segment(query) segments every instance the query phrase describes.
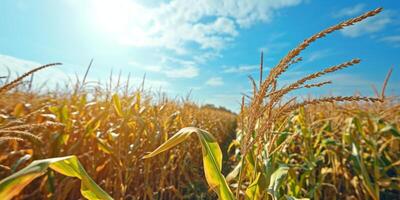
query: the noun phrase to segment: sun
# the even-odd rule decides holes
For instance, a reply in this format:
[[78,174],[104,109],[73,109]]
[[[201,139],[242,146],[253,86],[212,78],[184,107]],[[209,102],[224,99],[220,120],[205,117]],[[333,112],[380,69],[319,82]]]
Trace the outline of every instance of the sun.
[[93,18],[95,24],[98,29],[109,34],[114,37],[121,37],[129,32],[130,28],[135,27],[139,19],[137,17],[141,15],[141,10],[137,4],[132,1],[128,0],[120,0],[116,1],[110,0],[97,0],[93,2],[93,6],[92,8],[94,13]]

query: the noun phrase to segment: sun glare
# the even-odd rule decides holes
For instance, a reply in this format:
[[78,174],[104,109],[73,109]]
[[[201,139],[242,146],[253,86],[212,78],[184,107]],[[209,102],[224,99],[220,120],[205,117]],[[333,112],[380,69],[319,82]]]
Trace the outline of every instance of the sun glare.
[[100,30],[110,34],[114,37],[120,37],[125,34],[129,31],[129,27],[136,21],[135,16],[140,15],[140,9],[135,9],[135,5],[129,1],[125,0],[118,1],[104,0],[102,1],[95,1],[93,6],[94,10],[94,20],[97,27]]
[[[273,0],[150,0],[0,0],[0,200],[37,199],[86,199],[90,200],[137,199],[299,200],[320,199],[369,199],[373,200],[400,199],[400,58],[400,4],[385,2]],[[386,8],[372,8],[378,4],[383,4]]]
[[139,46],[143,46],[151,43],[149,39],[149,33],[148,26],[151,19],[151,15],[149,14],[148,9],[137,3],[133,1],[129,0],[121,0],[117,1],[107,0],[101,0],[97,1],[93,1],[93,18],[96,29],[104,33],[111,39],[123,44],[129,44]]

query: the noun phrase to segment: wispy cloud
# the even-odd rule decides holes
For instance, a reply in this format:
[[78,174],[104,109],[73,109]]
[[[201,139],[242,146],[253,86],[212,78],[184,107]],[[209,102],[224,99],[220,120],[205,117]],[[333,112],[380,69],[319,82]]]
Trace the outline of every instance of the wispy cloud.
[[223,93],[219,94],[216,94],[209,96],[205,103],[210,103],[218,105],[223,105],[235,112],[240,112],[240,100],[242,95],[239,93],[233,94],[235,93]]
[[305,55],[306,59],[306,62],[311,62],[322,59],[323,58],[325,58],[331,54],[331,51],[328,49],[320,49],[322,50],[314,51],[310,53],[306,56]]
[[[75,80],[75,74],[71,72],[72,73],[66,73],[61,67],[67,67],[63,65],[45,69],[35,73],[33,78],[34,84],[32,85],[39,87],[44,86],[45,89],[54,89],[57,85],[61,85],[68,84]],[[0,75],[5,76],[10,75],[11,80],[12,79],[30,70],[43,65],[43,64],[37,62],[0,54]],[[170,90],[170,83],[166,81],[162,80],[155,80],[147,78],[145,80],[145,88],[162,88],[165,90]],[[94,77],[90,72],[86,82],[97,84],[104,84],[109,81],[108,76],[105,82],[99,80],[105,80],[104,77]],[[129,80],[127,76],[118,77],[118,75],[113,75],[112,81],[114,86],[118,82],[123,85]],[[130,85],[134,86],[138,86],[143,82],[143,77],[129,77]],[[7,74],[9,73],[7,69],[9,69],[11,74]]]
[[[326,81],[332,81],[332,84],[326,85],[320,88],[304,88],[299,90],[295,90],[287,95],[290,97],[302,97],[300,96],[306,97],[312,95],[312,96],[337,95],[352,95],[358,92],[361,92],[365,95],[373,95],[372,86],[380,86],[381,82],[374,80],[369,79],[364,77],[360,74],[337,73],[335,74],[328,74],[322,77],[316,79],[306,83],[316,83]],[[279,86],[287,85],[296,81],[301,77],[306,76],[305,72],[300,72],[294,76],[290,76],[286,78],[281,81]],[[394,87],[390,86],[388,90],[390,90]]]
[[163,56],[160,62],[154,65],[147,65],[132,61],[128,63],[130,65],[141,69],[146,71],[164,74],[166,76],[170,78],[192,78],[198,76],[200,71],[198,67],[196,66],[196,62],[188,60],[177,59],[171,57]]
[[[276,11],[282,8],[293,6],[300,4],[303,0],[278,0],[256,1],[239,1],[223,0],[219,1],[207,0],[202,1],[192,0],[175,0],[168,2],[161,3],[155,6],[149,7],[145,5],[146,1],[137,1],[121,0],[110,4],[115,7],[122,8],[127,17],[125,26],[121,26],[124,32],[120,34],[120,42],[130,45],[141,47],[160,47],[172,50],[181,54],[187,53],[187,45],[195,43],[202,49],[218,50],[224,48],[226,44],[232,41],[239,33],[239,29],[243,28],[247,28],[258,22],[266,22],[271,21]],[[104,15],[107,21],[107,13],[113,14],[113,12],[104,12],[104,8],[106,10],[112,9],[108,6],[98,6],[106,3],[99,3],[93,0],[93,7],[95,11]],[[106,2],[112,0],[104,0]]]
[[198,76],[199,72],[199,70],[197,67],[189,65],[178,69],[171,69],[164,72],[168,77],[175,78],[192,78]]
[[386,36],[382,38],[381,37],[381,41],[385,42],[395,47],[400,47],[400,35],[393,35],[391,36]]
[[389,24],[393,21],[392,18],[392,13],[389,11],[385,11],[380,14],[376,16],[367,19],[359,23],[349,27],[344,28],[341,32],[344,36],[351,37],[357,37],[363,35],[365,35],[378,32],[382,30]]
[[149,65],[151,66],[146,66],[144,69],[151,72],[163,72],[163,70],[164,70],[162,66],[156,65]]
[[360,3],[353,6],[344,8],[338,11],[331,15],[335,18],[348,17],[352,17],[359,14],[363,12],[365,8],[365,4]]
[[259,50],[264,52],[264,55],[268,58],[269,55],[273,55],[277,53],[278,52],[280,52],[289,46],[291,44],[288,42],[281,42],[286,40],[285,39],[286,33],[282,32],[277,33],[273,34],[272,35],[272,36],[268,38],[265,45],[259,48]]
[[207,80],[205,84],[209,86],[220,86],[224,84],[222,77],[211,77],[211,78]]
[[204,52],[194,57],[193,60],[198,63],[207,63],[207,62],[216,58],[222,58],[222,54],[221,56],[220,52],[214,51],[206,51],[208,52]]
[[372,85],[376,85],[380,82],[369,80],[365,78],[360,75],[354,74],[337,73],[335,74],[329,74],[324,77],[324,80],[329,80],[333,81],[333,86],[350,87],[368,87]]
[[[144,77],[135,76],[131,77],[130,76],[128,80],[128,76],[123,76],[119,77],[118,75],[113,75],[112,78],[112,86],[116,86],[118,82],[119,86],[124,86],[127,84],[131,87],[128,89],[131,89],[141,87],[142,83],[144,83],[144,88],[149,90],[153,89],[157,89],[161,88],[163,90],[161,91],[169,92],[173,91],[173,88],[169,87],[172,85],[167,81],[163,80],[150,79],[146,77],[143,79]],[[100,84],[106,84],[106,82],[100,82]],[[90,80],[96,81],[95,80],[95,79],[90,78]],[[105,80],[108,81],[110,80]]]
[[[6,76],[10,75],[10,79],[17,77],[17,75],[21,75],[33,69],[42,65],[41,63],[36,62],[22,59],[6,55],[0,55],[0,72],[1,76]],[[38,72],[34,74],[34,79],[35,85],[41,85],[45,83],[49,86],[54,86],[57,82],[62,84],[68,81],[69,77],[72,74],[67,74],[61,70],[57,67],[53,67]],[[12,74],[7,74],[10,72]]]
[[[116,1],[104,0],[100,3],[96,0],[90,0],[97,23],[110,25],[105,28],[109,31],[113,31],[117,41],[121,44],[131,46],[135,48],[155,49],[160,53],[154,56],[159,57],[144,65],[131,64],[143,70],[162,74],[171,78],[192,78],[200,75],[200,66],[217,57],[221,57],[220,51],[233,44],[240,31],[261,22],[270,22],[278,10],[300,4],[304,0],[271,0],[259,1],[205,0],[201,1],[193,0],[175,0],[164,2],[156,1],[151,3],[143,0],[122,0]],[[241,67],[242,68],[226,70],[229,73],[248,71],[253,68]],[[166,56],[184,58],[184,60],[175,60],[169,59],[159,62]]]
[[257,70],[258,68],[259,70],[259,65],[243,65],[239,66],[224,66],[223,72],[226,73],[242,73],[253,72]]

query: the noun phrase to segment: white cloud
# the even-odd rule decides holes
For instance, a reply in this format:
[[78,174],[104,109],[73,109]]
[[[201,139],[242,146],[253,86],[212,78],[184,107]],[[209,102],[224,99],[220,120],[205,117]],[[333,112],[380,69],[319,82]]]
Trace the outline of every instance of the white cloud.
[[360,3],[353,6],[344,8],[338,11],[333,14],[333,17],[337,18],[344,17],[352,17],[359,14],[363,12],[365,7],[365,4]]
[[264,58],[267,59],[271,58],[272,56],[270,55],[275,55],[280,52],[287,49],[290,45],[290,43],[285,39],[286,33],[282,32],[272,33],[271,37],[267,38],[266,44],[260,48],[259,49],[260,53],[262,51],[264,54]]
[[393,35],[391,36],[387,36],[382,38],[381,41],[382,41],[394,46],[395,47],[400,47],[400,35]]
[[220,86],[224,84],[223,79],[220,77],[212,77],[206,81],[206,85],[213,86]]
[[386,11],[381,13],[376,16],[369,18],[361,22],[349,27],[344,28],[341,32],[344,36],[351,37],[357,37],[359,36],[378,32],[384,29],[388,24],[392,22],[392,16],[391,12]]
[[259,65],[241,65],[243,66],[239,66],[235,67],[236,66],[222,67],[224,68],[223,72],[228,73],[242,73],[253,72],[259,69]]
[[312,62],[318,60],[319,60],[326,57],[331,54],[330,50],[326,49],[322,49],[324,50],[320,50],[312,52],[307,56],[306,55],[307,59],[306,62]]
[[191,78],[195,77],[199,75],[199,69],[194,61],[184,60],[174,58],[165,56],[163,56],[158,64],[154,65],[146,65],[135,62],[129,62],[128,64],[146,71],[164,74],[165,75],[170,78]]
[[215,58],[222,58],[222,56],[219,52],[215,51],[209,51],[205,52],[197,56],[196,56],[192,59],[195,59],[193,60],[199,63],[206,63],[210,60],[214,59]]
[[[168,81],[162,80],[149,79],[148,77],[145,77],[144,82],[144,88],[147,89],[155,89],[162,88],[164,92],[165,91],[170,91],[171,89],[170,84]],[[118,75],[113,75],[112,78],[112,86],[116,86],[118,84],[124,87],[126,84],[128,80],[128,76],[123,76],[119,77]],[[143,82],[143,77],[135,76],[133,77],[129,77],[129,81],[130,89],[140,87]],[[107,84],[104,82],[99,82],[102,84]],[[108,81],[110,80],[106,80],[106,82]],[[93,81],[97,82],[94,80],[93,80]]]
[[116,3],[109,0],[98,1],[92,0],[94,13],[98,17],[94,20],[99,23],[105,23],[109,25],[108,30],[118,30],[119,41],[125,44],[141,47],[160,47],[172,50],[180,54],[188,53],[187,46],[191,44],[197,44],[201,49],[214,50],[218,50],[223,48],[239,34],[238,29],[249,27],[258,22],[267,22],[271,20],[277,10],[287,7],[298,5],[303,0],[266,0],[262,1],[244,0],[240,1],[230,0],[222,0],[218,1],[210,0],[176,0],[160,3],[151,7],[146,6],[144,1],[139,1],[121,0]]
[[[57,84],[61,86],[75,80],[75,74],[69,73],[65,73],[62,69],[66,67],[66,65],[61,65],[48,68],[39,71],[34,74],[33,83],[34,88],[38,88],[44,85],[44,89],[54,89]],[[7,67],[10,71],[10,78],[12,79],[30,70],[42,65],[40,63],[0,54],[0,76],[8,76]],[[170,83],[166,81],[162,80],[155,80],[147,78],[145,80],[145,88],[162,88],[166,90],[170,88]],[[107,84],[101,81],[101,77],[94,77],[89,72],[89,76],[86,81],[88,83],[93,83],[94,85],[101,84]],[[119,78],[121,86],[125,84],[127,80],[127,76],[118,77],[118,75],[113,75],[112,81],[114,86],[116,85]],[[130,77],[130,81],[131,85],[135,87],[140,86],[143,80],[143,77]],[[26,81],[30,80],[29,76]],[[107,78],[106,82],[110,80]],[[99,78],[99,80],[95,79]]]
[[382,38],[383,41],[392,42],[400,42],[400,35],[395,35],[393,36],[389,36]]
[[158,65],[152,65],[151,66],[147,66],[144,68],[148,71],[155,72],[162,72],[163,71],[163,67]]
[[239,92],[235,94],[229,93],[225,93],[210,95],[205,101],[205,103],[210,103],[216,105],[222,105],[235,112],[240,112],[240,100],[242,96]]
[[[169,91],[170,89],[170,83],[166,81],[162,80],[146,79],[145,80],[145,87],[156,88],[163,88],[165,90]],[[141,80],[143,79],[135,78],[137,79],[133,79],[136,80]],[[140,82],[136,82],[134,83],[138,83]]]
[[[199,66],[216,57],[221,57],[220,51],[234,42],[241,29],[250,27],[257,23],[271,21],[279,9],[300,4],[304,0],[267,0],[261,1],[245,0],[241,1],[229,0],[179,0],[165,1],[123,0],[114,1],[110,0],[92,0],[84,6],[90,8],[90,14],[93,18],[93,24],[105,32],[110,33],[113,39],[121,44],[141,48],[145,47],[160,53],[155,55],[156,59],[152,62],[142,65],[135,63],[130,64],[143,70],[162,74],[171,78],[190,78],[197,77],[200,72]],[[167,55],[184,57],[190,55],[190,60],[183,60],[163,59]],[[241,66],[238,72],[252,70]]]
[[[0,54],[0,76],[6,76],[10,75],[11,80],[12,79],[17,77],[17,75],[21,75],[33,69],[42,65],[42,64],[32,61],[21,59],[14,57]],[[34,81],[35,85],[41,85],[46,83],[45,87],[54,87],[56,83],[62,84],[68,81],[68,74],[64,73],[63,71],[58,68],[63,66],[56,66],[44,69],[35,73],[33,81]],[[8,68],[11,74],[8,74]],[[29,80],[29,78],[26,79]]]
[[180,68],[173,69],[167,70],[164,72],[168,77],[175,78],[192,78],[198,76],[199,72],[199,70],[197,67],[189,65],[190,66],[187,66]]
[[[373,95],[372,85],[380,86],[381,81],[372,80],[364,77],[360,74],[352,73],[338,73],[334,74],[328,74],[322,77],[316,79],[307,83],[316,83],[326,81],[332,81],[332,83],[324,86],[320,88],[304,88],[300,90],[295,90],[286,97],[301,97],[303,98],[311,95],[315,97],[322,95],[353,95],[357,92],[362,92],[362,94],[368,96]],[[297,72],[297,75],[293,74],[294,76],[284,79],[280,82],[279,87],[281,86],[290,84],[296,81],[301,77],[305,76],[307,74],[304,72]]]
[[161,57],[161,61],[160,65],[162,66],[162,70],[161,73],[164,73],[167,77],[174,78],[191,78],[195,77],[199,75],[199,69],[194,61],[188,60],[179,59],[166,56]]
[[329,80],[333,81],[333,82],[332,86],[335,87],[336,86],[347,87],[359,87],[357,88],[364,87],[368,87],[375,84],[375,85],[380,83],[379,82],[370,80],[364,78],[360,75],[356,74],[351,74],[338,73],[334,74],[330,74],[323,77],[324,80]]

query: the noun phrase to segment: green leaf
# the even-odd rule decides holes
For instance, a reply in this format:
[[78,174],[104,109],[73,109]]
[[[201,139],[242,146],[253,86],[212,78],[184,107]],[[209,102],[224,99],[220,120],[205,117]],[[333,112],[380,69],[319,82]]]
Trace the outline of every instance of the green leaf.
[[65,105],[61,107],[60,110],[60,114],[61,120],[60,118],[61,122],[62,122],[66,123],[69,119],[69,114],[68,107]]
[[285,166],[280,166],[271,176],[269,185],[268,190],[273,197],[274,200],[279,199],[279,195],[278,191],[281,186],[286,178],[288,173],[289,167]]
[[325,138],[327,139],[323,139],[322,142],[322,146],[326,146],[335,145],[337,144],[335,140],[331,138]]
[[20,158],[12,165],[11,170],[12,173],[16,172],[17,168],[23,163],[26,162],[31,159],[32,156],[30,154],[26,154]]
[[46,173],[48,168],[50,168],[62,174],[67,176],[79,178],[81,181],[81,194],[86,198],[92,200],[103,199],[107,200],[112,198],[93,181],[84,169],[76,156],[68,156],[64,157],[59,157],[33,161],[33,162],[23,169],[0,181],[0,195],[2,198],[2,200],[8,200],[19,194],[21,190],[33,180],[38,177]]
[[107,142],[105,139],[97,138],[96,136],[97,145],[98,143],[98,148],[102,151],[107,154],[111,154],[113,153],[113,149],[112,148]]
[[361,171],[362,182],[364,185],[367,191],[373,198],[374,199],[378,199],[379,195],[379,189],[376,187],[374,185],[371,179],[367,168],[364,163],[364,160],[360,153],[361,149],[360,151],[359,145],[352,143],[352,156],[355,158],[356,164],[360,167]]
[[385,124],[387,125],[379,131],[382,133],[386,132],[390,132],[394,137],[400,138],[400,133],[395,127],[395,126],[389,124]]
[[260,187],[260,179],[261,173],[258,173],[257,177],[256,178],[247,188],[245,192],[247,200],[255,200],[260,199],[261,188]]
[[152,152],[142,158],[149,158],[174,147],[180,143],[186,140],[192,133],[196,133],[200,141],[202,149],[204,170],[206,178],[208,184],[218,195],[219,199],[224,200],[233,200],[234,198],[233,194],[230,189],[226,181],[225,177],[221,174],[222,162],[222,153],[220,148],[215,138],[211,134],[204,130],[197,128],[192,127],[188,127],[182,129],[172,137]]
[[278,146],[287,139],[290,134],[289,132],[281,132],[279,135],[278,140],[277,138],[276,145]]

